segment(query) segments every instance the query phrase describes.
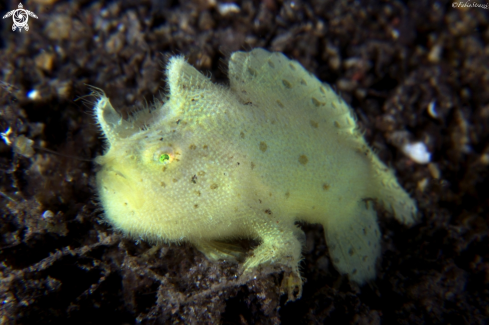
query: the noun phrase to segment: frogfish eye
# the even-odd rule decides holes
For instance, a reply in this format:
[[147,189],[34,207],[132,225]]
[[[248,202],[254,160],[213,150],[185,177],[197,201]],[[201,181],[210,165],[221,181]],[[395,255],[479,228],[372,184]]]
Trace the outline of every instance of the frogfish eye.
[[165,163],[165,162],[170,160],[170,156],[167,154],[161,154],[159,158],[159,162],[161,163]]
[[168,147],[164,147],[157,150],[154,154],[154,160],[160,164],[165,165],[171,163],[174,159],[174,153],[172,148]]

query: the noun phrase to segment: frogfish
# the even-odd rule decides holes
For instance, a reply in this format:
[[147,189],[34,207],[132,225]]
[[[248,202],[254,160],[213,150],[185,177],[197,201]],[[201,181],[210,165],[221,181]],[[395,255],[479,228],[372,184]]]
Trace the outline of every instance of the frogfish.
[[142,110],[127,119],[115,110],[104,93],[98,90],[94,113],[106,141],[105,153],[95,159],[99,166],[96,178],[97,195],[106,220],[117,230],[130,237],[151,242],[174,243],[189,242],[210,259],[236,261],[242,253],[232,244],[233,240],[244,238],[255,240],[258,244],[246,257],[240,266],[243,273],[248,273],[265,264],[279,264],[291,270],[287,284],[290,297],[300,297],[302,285],[299,268],[305,234],[295,223],[302,222],[322,225],[331,261],[338,272],[359,285],[376,278],[376,262],[381,252],[381,235],[374,206],[382,207],[400,222],[409,226],[415,222],[417,214],[416,203],[400,185],[392,170],[379,159],[366,142],[351,109],[329,85],[321,82],[297,62],[280,53],[273,53],[260,48],[247,52],[237,51],[230,56],[228,69],[229,85],[219,85],[187,63],[183,56],[172,56],[166,68],[168,95],[164,102]]

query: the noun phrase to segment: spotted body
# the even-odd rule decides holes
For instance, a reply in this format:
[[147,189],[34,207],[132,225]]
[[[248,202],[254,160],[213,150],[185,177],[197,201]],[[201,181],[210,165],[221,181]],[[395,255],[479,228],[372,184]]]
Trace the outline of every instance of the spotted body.
[[166,70],[170,98],[159,109],[140,113],[131,121],[123,120],[102,93],[95,109],[97,119],[108,142],[108,148],[104,155],[96,158],[102,169],[97,174],[98,195],[107,220],[117,229],[132,237],[168,242],[190,242],[212,259],[231,259],[237,255],[233,248],[221,243],[238,238],[256,238],[260,243],[247,258],[242,266],[248,272],[263,264],[274,263],[290,266],[296,276],[291,285],[300,285],[299,265],[304,234],[294,222],[322,223],[331,258],[337,270],[359,284],[375,278],[375,263],[380,254],[380,232],[372,202],[376,201],[403,223],[412,225],[416,212],[415,203],[399,185],[394,175],[371,150],[358,130],[351,110],[335,92],[304,69],[298,62],[287,59],[283,54],[256,49],[250,52],[234,52],[229,61],[230,87],[216,85],[180,57],[172,57]]

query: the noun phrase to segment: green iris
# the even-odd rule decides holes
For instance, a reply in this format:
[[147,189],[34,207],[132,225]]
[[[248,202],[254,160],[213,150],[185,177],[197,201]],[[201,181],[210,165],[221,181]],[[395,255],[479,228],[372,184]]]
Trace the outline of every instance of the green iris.
[[170,156],[167,154],[161,154],[159,158],[159,162],[161,163],[165,163],[166,161],[170,160]]

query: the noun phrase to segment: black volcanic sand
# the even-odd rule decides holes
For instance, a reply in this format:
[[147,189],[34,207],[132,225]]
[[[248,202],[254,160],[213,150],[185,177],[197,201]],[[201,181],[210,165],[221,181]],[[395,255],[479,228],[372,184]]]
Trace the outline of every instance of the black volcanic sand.
[[[304,3],[300,1],[237,2],[237,12],[220,13],[214,0],[178,1],[71,2],[40,0],[22,3],[40,18],[29,18],[30,31],[11,32],[12,18],[2,20],[0,47],[0,131],[11,128],[10,141],[22,136],[34,141],[34,155],[13,153],[12,147],[0,142],[1,193],[0,264],[0,324],[186,324],[209,323],[236,324],[380,324],[484,324],[489,317],[489,241],[488,237],[489,207],[489,22],[488,11],[480,8],[453,8],[451,1],[418,1],[407,4],[397,1],[337,1]],[[256,47],[282,52],[331,85],[352,105],[367,139],[385,162],[395,169],[401,183],[417,200],[422,220],[409,230],[379,210],[383,239],[383,256],[375,282],[360,288],[339,275],[331,265],[321,226],[302,225],[307,237],[302,272],[305,281],[303,298],[286,304],[287,297],[280,294],[284,271],[278,267],[261,269],[250,279],[240,278],[237,265],[211,262],[189,244],[153,246],[122,237],[103,222],[93,189],[96,166],[91,160],[103,152],[103,142],[92,117],[90,99],[74,100],[90,93],[87,84],[103,88],[115,107],[126,114],[160,96],[166,87],[161,72],[170,55],[183,54],[190,63],[219,83],[226,84],[225,61],[235,50],[249,50]],[[432,165],[416,164],[399,149],[405,142],[423,141],[432,155]],[[0,3],[0,15],[17,8],[18,2]],[[257,243],[243,241],[248,248]]]

